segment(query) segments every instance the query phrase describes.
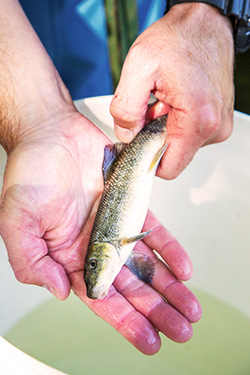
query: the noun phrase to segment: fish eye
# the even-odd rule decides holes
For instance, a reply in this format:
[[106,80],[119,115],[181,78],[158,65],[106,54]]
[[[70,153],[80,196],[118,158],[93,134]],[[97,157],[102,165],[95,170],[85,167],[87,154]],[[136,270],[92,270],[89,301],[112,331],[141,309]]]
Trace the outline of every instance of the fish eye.
[[89,263],[90,269],[92,269],[92,270],[96,268],[97,264],[97,260],[96,259],[92,259]]

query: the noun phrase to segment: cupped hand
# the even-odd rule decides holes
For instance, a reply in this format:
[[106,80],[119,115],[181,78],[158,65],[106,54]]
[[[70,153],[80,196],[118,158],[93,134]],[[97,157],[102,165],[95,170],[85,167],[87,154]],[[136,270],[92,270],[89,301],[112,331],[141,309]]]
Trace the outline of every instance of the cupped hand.
[[67,297],[70,291],[70,283],[66,269],[73,259],[74,252],[60,263],[55,260],[59,253],[67,254],[67,249],[74,247],[91,210],[94,203],[103,190],[103,184],[101,173],[104,146],[108,142],[108,138],[88,120],[76,111],[72,114],[66,115],[55,123],[53,121],[43,124],[28,132],[13,149],[8,156],[2,191],[0,217],[0,230],[8,251],[9,259],[16,276],[21,282],[46,286],[59,300]]
[[[124,142],[129,142],[138,131],[143,127],[145,122],[168,112],[167,126],[169,147],[162,159],[158,172],[161,177],[171,179],[179,175],[192,159],[200,147],[207,144],[223,141],[231,134],[233,126],[233,109],[234,99],[233,70],[234,52],[231,21],[226,17],[221,15],[217,9],[207,4],[194,3],[174,5],[164,17],[154,23],[139,36],[131,48],[125,60],[120,80],[111,105],[111,112],[114,118],[116,135]],[[154,94],[158,101],[153,105],[148,107],[150,94]]]
[[[9,154],[4,179],[0,211],[0,231],[6,245],[11,265],[18,280],[22,282],[46,287],[59,299],[66,299],[71,288],[94,312],[108,322],[139,350],[147,354],[155,354],[160,348],[159,330],[173,341],[182,342],[187,341],[192,335],[191,323],[200,319],[201,308],[196,298],[180,280],[188,280],[192,273],[192,266],[189,258],[180,244],[158,221],[150,211],[147,217],[144,230],[153,229],[143,242],[138,243],[141,252],[155,258],[155,275],[151,286],[139,281],[125,266],[117,277],[107,297],[103,301],[87,299],[83,275],[84,258],[92,225],[96,210],[96,203],[103,189],[101,166],[104,146],[111,141],[88,120],[76,111],[54,124],[51,121],[23,138]],[[157,258],[152,249],[159,253],[169,266]]]

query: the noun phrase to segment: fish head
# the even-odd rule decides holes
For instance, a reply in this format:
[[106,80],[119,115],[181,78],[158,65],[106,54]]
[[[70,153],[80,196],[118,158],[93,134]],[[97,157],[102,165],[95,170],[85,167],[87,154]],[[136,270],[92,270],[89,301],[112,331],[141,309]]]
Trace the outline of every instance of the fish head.
[[85,260],[84,271],[84,280],[86,285],[87,291],[87,297],[94,299],[102,299],[109,293],[109,289],[115,278],[120,269],[119,265],[120,261],[119,252],[116,246],[111,243],[107,242],[102,242],[100,243],[94,243],[90,249],[88,249],[87,255]]

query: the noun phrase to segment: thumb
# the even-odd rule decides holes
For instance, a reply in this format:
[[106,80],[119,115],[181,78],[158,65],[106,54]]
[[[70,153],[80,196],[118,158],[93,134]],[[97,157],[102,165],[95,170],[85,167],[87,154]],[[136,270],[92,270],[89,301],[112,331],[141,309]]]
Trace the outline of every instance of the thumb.
[[145,123],[145,119],[151,92],[154,90],[154,81],[152,73],[151,75],[150,64],[145,66],[138,57],[138,53],[136,53],[137,48],[132,48],[126,58],[123,67],[119,83],[116,89],[110,108],[110,112],[114,119],[114,127],[117,138],[126,143],[130,142],[134,136],[136,134],[141,130]]
[[52,293],[56,298],[63,300],[68,297],[70,290],[70,283],[63,266],[54,261],[48,254],[46,242],[42,239],[35,236],[24,233],[13,231],[11,235],[11,238],[7,235],[5,230],[0,230],[7,249],[10,263],[17,279],[22,283],[35,285],[44,287]]
[[67,275],[62,265],[53,260],[49,255],[46,241],[42,238],[41,229],[38,222],[34,219],[32,214],[24,209],[17,200],[11,199],[11,194],[7,193],[2,201],[0,209],[0,233],[7,249],[10,263],[18,281],[23,283],[32,284],[45,287],[59,299],[63,300],[69,295],[70,289],[70,283]]

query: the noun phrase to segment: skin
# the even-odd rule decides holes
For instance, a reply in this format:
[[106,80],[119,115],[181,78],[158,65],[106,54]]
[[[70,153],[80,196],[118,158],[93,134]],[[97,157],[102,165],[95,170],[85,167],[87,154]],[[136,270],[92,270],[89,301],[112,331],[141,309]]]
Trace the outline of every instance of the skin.
[[[183,248],[177,241],[149,211],[143,231],[154,229],[139,245],[140,250],[153,257],[154,248],[168,264],[169,268],[159,260],[155,260],[156,271],[152,286],[148,286],[136,278],[125,266],[116,279],[107,297],[101,301],[87,299],[83,276],[83,270],[85,254],[98,202],[103,189],[103,182],[101,169],[104,146],[111,141],[86,118],[77,112],[66,88],[16,0],[1,0],[0,5],[0,126],[0,140],[8,156],[4,178],[0,206],[0,231],[7,249],[10,263],[19,282],[44,286],[58,298],[62,300],[68,297],[71,289],[98,315],[109,323],[140,351],[146,354],[155,354],[160,348],[159,330],[170,339],[180,342],[188,341],[192,335],[191,323],[201,319],[201,308],[196,298],[180,280],[188,280],[192,274],[191,261]],[[168,299],[170,304],[166,303],[164,298]]]
[[[220,142],[229,137],[233,128],[233,110],[234,98],[233,69],[234,53],[231,21],[226,17],[222,16],[217,9],[206,4],[196,3],[174,5],[164,17],[154,23],[137,38],[130,50],[124,63],[120,81],[117,88],[110,108],[114,119],[116,134],[121,141],[128,142],[143,126],[146,121],[168,112],[167,126],[169,147],[162,159],[158,175],[167,179],[172,179],[178,176],[190,162],[200,147],[211,143]],[[147,104],[151,92],[159,101],[149,109]]]

